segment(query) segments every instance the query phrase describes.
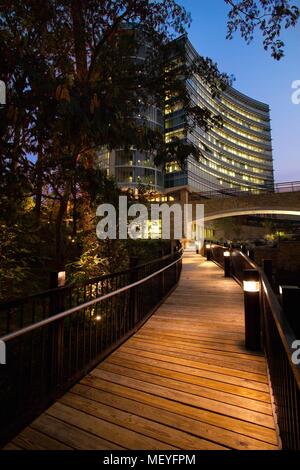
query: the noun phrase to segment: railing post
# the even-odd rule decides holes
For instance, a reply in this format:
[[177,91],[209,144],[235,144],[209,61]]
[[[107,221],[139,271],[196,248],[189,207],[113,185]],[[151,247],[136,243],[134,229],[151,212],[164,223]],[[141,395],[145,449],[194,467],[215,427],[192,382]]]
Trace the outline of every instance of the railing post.
[[273,284],[273,260],[271,259],[263,259],[262,261],[263,269],[264,273],[265,273],[268,280],[271,285]]
[[280,290],[281,302],[284,314],[295,334],[300,340],[300,317],[299,313],[300,303],[300,288],[297,286],[280,286]]
[[[134,326],[138,323],[139,319],[138,318],[138,301],[137,297],[138,293],[138,287],[135,287],[130,289],[130,303],[132,311],[133,318],[133,322]],[[138,279],[138,274],[137,269],[135,269],[138,263],[138,258],[134,257],[130,259],[130,267],[132,270],[130,274],[130,284],[131,284],[135,283]]]
[[52,388],[58,388],[62,385],[63,381],[63,370],[64,348],[64,319],[52,323],[49,328],[50,348],[49,354],[50,386]]
[[252,269],[250,270],[244,270],[243,281],[244,298],[245,318],[245,345],[248,350],[261,350],[261,327],[260,294],[260,276],[257,270]]
[[251,250],[247,250],[247,255],[251,261],[255,261],[255,254],[253,249],[249,249]]
[[165,294],[165,271],[164,271],[160,274],[162,274],[161,280],[161,284],[162,298],[164,298]]

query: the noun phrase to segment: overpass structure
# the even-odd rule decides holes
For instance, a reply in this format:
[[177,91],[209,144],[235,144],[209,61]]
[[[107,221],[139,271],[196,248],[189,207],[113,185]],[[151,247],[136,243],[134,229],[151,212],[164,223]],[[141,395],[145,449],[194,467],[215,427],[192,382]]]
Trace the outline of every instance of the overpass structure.
[[274,191],[263,190],[258,194],[251,192],[230,192],[189,193],[186,189],[182,189],[175,195],[181,204],[193,204],[194,207],[198,204],[204,204],[205,218],[205,222],[207,222],[223,218],[244,215],[268,214],[272,215],[293,216],[300,217],[300,181],[293,183],[286,183],[276,186]]

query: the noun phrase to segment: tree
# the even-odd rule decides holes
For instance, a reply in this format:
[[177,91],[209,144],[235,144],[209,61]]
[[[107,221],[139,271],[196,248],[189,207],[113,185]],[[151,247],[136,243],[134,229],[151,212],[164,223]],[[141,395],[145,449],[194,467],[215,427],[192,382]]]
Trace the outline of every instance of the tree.
[[262,33],[264,38],[263,43],[265,50],[271,49],[271,53],[274,59],[279,60],[284,56],[284,41],[281,39],[282,29],[287,29],[291,27],[295,27],[298,22],[300,15],[300,8],[288,0],[244,0],[240,1],[230,0],[225,0],[226,4],[230,5],[231,9],[228,15],[228,31],[227,38],[231,39],[236,31],[239,31],[242,37],[249,43],[253,40],[255,30],[259,29]]
[[[227,85],[228,80],[210,60],[204,59],[189,67],[179,66],[172,74],[166,71],[166,60],[171,39],[184,32],[191,19],[186,11],[173,0],[158,1],[126,0],[42,0],[6,0],[1,3],[1,32],[0,53],[3,63],[3,74],[7,84],[10,104],[1,117],[3,139],[0,148],[2,162],[9,179],[16,173],[20,173],[30,187],[20,192],[20,197],[28,197],[28,192],[35,197],[37,223],[40,218],[43,202],[52,200],[55,225],[56,253],[57,269],[61,268],[63,253],[63,225],[70,201],[74,206],[80,201],[86,208],[80,212],[84,218],[93,202],[80,179],[82,169],[93,171],[96,152],[102,146],[113,148],[134,146],[143,151],[157,151],[157,162],[161,163],[171,158],[184,161],[189,153],[197,154],[198,150],[181,141],[165,143],[162,134],[141,121],[137,124],[135,116],[155,102],[162,100],[166,92],[170,92],[183,103],[191,119],[187,122],[187,126],[197,122],[203,127],[215,124],[218,119],[207,110],[191,106],[188,94],[183,84],[182,76],[188,77],[194,66],[211,87],[212,93],[216,93]],[[142,67],[140,63],[132,58],[145,41],[151,45]],[[9,184],[4,184],[2,189],[4,195]]]

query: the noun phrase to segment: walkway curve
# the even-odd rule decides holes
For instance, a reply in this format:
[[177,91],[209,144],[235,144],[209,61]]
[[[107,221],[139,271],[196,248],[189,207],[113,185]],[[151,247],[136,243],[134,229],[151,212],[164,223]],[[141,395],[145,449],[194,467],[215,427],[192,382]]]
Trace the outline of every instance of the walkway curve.
[[5,449],[103,449],[107,450],[120,449],[199,449],[279,449],[272,409],[264,356],[247,352],[243,344],[243,298],[241,289],[233,280],[224,278],[222,270],[214,264],[193,253],[185,253],[182,276],[179,285],[166,301],[139,331],[61,398],[7,445]]

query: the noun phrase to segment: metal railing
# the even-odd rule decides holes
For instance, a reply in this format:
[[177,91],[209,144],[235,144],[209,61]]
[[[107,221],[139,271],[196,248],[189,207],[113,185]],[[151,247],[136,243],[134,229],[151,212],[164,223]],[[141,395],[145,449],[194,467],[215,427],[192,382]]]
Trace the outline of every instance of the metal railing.
[[[254,269],[259,271],[261,287],[260,291],[261,315],[261,332],[262,342],[266,357],[274,400],[280,435],[283,449],[294,450],[300,450],[300,366],[293,363],[292,356],[295,351],[292,347],[293,343],[298,339],[285,317],[282,307],[269,282],[264,272],[242,252],[237,250],[233,249],[231,253],[231,274],[241,286],[243,282],[244,270],[249,269]],[[211,251],[211,259],[221,266],[224,266],[224,251],[229,248],[212,244]]]
[[137,266],[133,268],[110,274],[99,276],[80,283],[72,284],[57,288],[48,290],[40,293],[0,303],[0,337],[47,318],[55,314],[93,299],[101,294],[110,292],[116,290],[129,284],[132,277],[140,278],[144,276],[145,272],[149,273],[154,272],[160,268],[164,262],[168,263],[169,257],[168,255],[143,265]]
[[243,190],[239,188],[221,188],[215,189],[208,191],[204,191],[191,194],[193,199],[201,197],[208,198],[239,197],[244,196],[251,194],[255,195],[267,193],[283,193],[300,191],[300,181],[293,182],[287,182],[270,184],[259,186],[249,187],[247,191]]
[[6,365],[0,368],[0,420],[1,424],[0,442],[4,443],[48,406],[68,388],[86,374],[141,326],[176,285],[180,277],[182,261],[181,251],[144,265],[119,273],[103,277],[97,281],[90,283],[93,288],[84,302],[70,308],[60,305],[59,311],[51,312],[45,317],[6,334],[0,338],[6,345]]

